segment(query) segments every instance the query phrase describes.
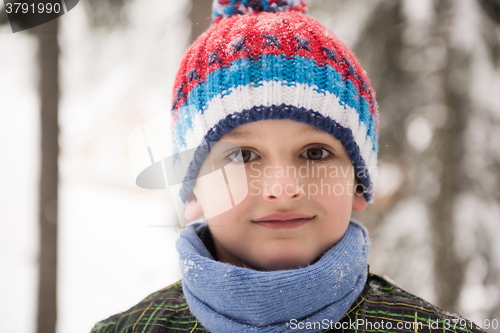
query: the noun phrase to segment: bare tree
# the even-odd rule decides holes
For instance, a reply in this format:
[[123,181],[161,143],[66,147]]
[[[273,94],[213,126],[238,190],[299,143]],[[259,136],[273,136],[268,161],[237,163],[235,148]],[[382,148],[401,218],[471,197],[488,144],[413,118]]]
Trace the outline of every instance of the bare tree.
[[478,0],[480,4],[483,8],[486,14],[487,14],[494,20],[498,23],[500,23],[500,1],[498,0]]
[[[58,158],[59,152],[58,137],[59,133],[58,116],[59,86],[59,56],[58,33],[59,27],[57,18],[32,29],[28,32],[36,38],[38,46],[37,57],[39,72],[38,85],[40,100],[40,124],[41,128],[40,143],[41,156],[39,182],[38,213],[40,248],[39,253],[38,282],[37,333],[50,333],[55,332],[57,315],[57,293],[58,213]],[[19,21],[10,22],[11,24],[26,27],[33,26],[32,21],[37,18],[28,15],[23,17],[18,17]],[[0,24],[6,24],[8,20],[4,12],[0,19]]]
[[445,64],[439,71],[440,83],[443,93],[438,97],[447,110],[448,120],[446,126],[436,130],[432,149],[435,157],[439,159],[444,171],[441,175],[440,191],[436,199],[430,205],[431,217],[433,222],[434,240],[436,290],[440,306],[450,311],[458,312],[458,300],[463,282],[465,269],[464,264],[457,256],[455,244],[454,233],[449,231],[454,230],[454,206],[459,195],[467,189],[467,175],[463,169],[463,158],[465,154],[465,146],[466,126],[471,108],[469,97],[470,88],[468,79],[470,74],[471,66],[470,56],[452,44],[451,22],[453,18],[453,1],[447,0],[436,1],[435,9],[434,32],[436,37],[444,42]]
[[194,41],[209,25],[211,18],[211,9],[212,1],[208,0],[191,0],[191,9],[189,15],[191,22],[191,32],[190,43]]
[[39,83],[39,90],[41,111],[41,165],[39,189],[39,218],[40,240],[37,321],[37,332],[42,333],[55,332],[57,313],[57,300],[58,214],[58,158],[59,152],[58,137],[59,133],[58,116],[59,86],[59,56],[58,33],[58,21],[57,19],[32,29],[38,40],[38,66],[40,70]]

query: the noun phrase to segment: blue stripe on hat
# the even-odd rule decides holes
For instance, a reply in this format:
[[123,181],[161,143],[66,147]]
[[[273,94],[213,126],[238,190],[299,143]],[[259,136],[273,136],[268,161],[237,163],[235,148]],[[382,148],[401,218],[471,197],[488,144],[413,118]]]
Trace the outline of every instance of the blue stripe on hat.
[[[246,58],[235,60],[228,65],[211,72],[201,84],[194,87],[188,96],[188,100],[182,106],[183,111],[190,110],[188,118],[192,116],[194,111],[203,111],[211,99],[219,95],[224,96],[232,93],[231,89],[241,85],[252,84],[259,87],[264,82],[273,80],[285,85],[293,86],[297,83],[317,87],[316,92],[321,93],[329,92],[340,98],[340,104],[356,109],[360,119],[366,126],[368,136],[375,139],[376,135],[375,119],[368,102],[359,92],[357,87],[348,79],[342,76],[335,68],[326,64],[320,65],[313,59],[300,56],[272,55],[261,55],[252,59]],[[176,120],[183,122],[187,120],[187,124],[178,126],[179,134],[182,138],[190,127],[190,121],[185,118]],[[375,144],[373,150],[377,149]]]

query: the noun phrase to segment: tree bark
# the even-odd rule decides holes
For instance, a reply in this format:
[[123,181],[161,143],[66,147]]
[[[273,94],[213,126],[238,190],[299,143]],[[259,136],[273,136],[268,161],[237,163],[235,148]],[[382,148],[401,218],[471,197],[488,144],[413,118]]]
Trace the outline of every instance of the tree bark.
[[479,2],[486,14],[490,16],[490,18],[491,18],[498,23],[500,23],[500,0],[479,0]]
[[402,13],[402,2],[398,0],[387,0],[379,3],[369,20],[355,48],[356,53],[364,67],[368,72],[378,100],[380,113],[379,150],[379,158],[392,161],[397,164],[405,175],[403,183],[387,202],[377,201],[363,213],[356,212],[355,216],[374,229],[383,222],[385,216],[395,207],[414,193],[414,187],[409,175],[416,164],[415,157],[408,145],[406,138],[406,125],[408,118],[419,105],[420,99],[414,97],[417,85],[415,74],[408,72],[400,61],[402,50],[408,47],[405,43],[403,36],[405,28],[405,19]]
[[440,187],[440,193],[430,208],[432,214],[434,238],[436,293],[438,297],[438,305],[448,311],[457,312],[460,293],[463,283],[466,264],[461,262],[456,253],[456,241],[454,237],[454,214],[456,201],[467,185],[467,179],[462,167],[465,153],[465,144],[464,139],[470,104],[469,95],[468,79],[470,74],[470,57],[463,51],[453,46],[451,42],[451,24],[453,12],[454,0],[439,0],[436,5],[436,36],[445,43],[446,60],[440,74],[443,90],[442,101],[447,109],[447,126],[436,131],[434,142],[434,153],[442,164],[443,170]]
[[58,20],[56,19],[33,29],[38,42],[39,91],[41,111],[40,115],[41,131],[41,166],[39,188],[39,226],[40,242],[38,292],[37,325],[37,333],[54,333],[56,329],[57,311],[57,286],[58,220],[58,157],[59,153],[58,138],[59,128],[58,123],[59,77],[58,63],[59,57],[58,34]]
[[211,20],[211,16],[212,0],[191,0],[191,10],[189,14],[189,17],[191,21],[191,29],[190,44],[209,26]]

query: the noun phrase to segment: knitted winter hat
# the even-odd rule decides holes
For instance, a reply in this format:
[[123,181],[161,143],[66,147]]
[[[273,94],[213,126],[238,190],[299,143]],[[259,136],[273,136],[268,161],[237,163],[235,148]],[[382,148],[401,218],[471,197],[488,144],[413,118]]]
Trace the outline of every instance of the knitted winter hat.
[[189,48],[183,58],[174,85],[173,112],[174,153],[199,145],[189,166],[183,187],[180,192],[181,199],[184,203],[193,187],[197,175],[208,151],[200,146],[204,142],[216,142],[225,134],[240,125],[264,119],[289,119],[312,125],[332,135],[342,142],[355,168],[357,177],[365,189],[364,195],[368,202],[372,202],[377,159],[378,139],[378,108],[373,90],[368,78],[352,52],[331,32],[307,14],[305,5],[302,0],[214,0],[211,26]]

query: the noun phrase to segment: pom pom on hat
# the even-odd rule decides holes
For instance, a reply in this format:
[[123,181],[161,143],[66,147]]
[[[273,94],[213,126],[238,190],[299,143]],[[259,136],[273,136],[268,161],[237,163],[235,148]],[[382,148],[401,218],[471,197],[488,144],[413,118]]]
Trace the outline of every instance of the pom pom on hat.
[[212,14],[212,24],[217,23],[224,18],[230,17],[236,15],[242,15],[263,12],[288,12],[295,11],[305,13],[307,12],[307,5],[301,0],[214,0]]

